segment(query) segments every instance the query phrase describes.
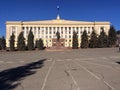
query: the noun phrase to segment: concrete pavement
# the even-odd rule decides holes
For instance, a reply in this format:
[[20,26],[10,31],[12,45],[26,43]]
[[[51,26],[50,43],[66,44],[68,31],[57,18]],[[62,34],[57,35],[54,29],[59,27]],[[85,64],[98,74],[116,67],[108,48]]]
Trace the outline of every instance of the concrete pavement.
[[117,48],[105,48],[103,49],[83,49],[67,51],[57,52],[46,51],[16,52],[0,53],[0,90],[120,90],[120,62],[120,53],[119,53]]

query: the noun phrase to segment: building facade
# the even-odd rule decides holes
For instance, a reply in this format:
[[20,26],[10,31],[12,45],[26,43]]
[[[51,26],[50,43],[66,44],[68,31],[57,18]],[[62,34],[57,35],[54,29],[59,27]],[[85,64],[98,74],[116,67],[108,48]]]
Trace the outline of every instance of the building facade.
[[27,45],[27,38],[30,30],[32,30],[32,31],[34,35],[34,41],[38,39],[42,38],[44,43],[44,46],[49,47],[53,47],[54,43],[53,41],[57,38],[56,36],[56,32],[59,31],[60,35],[60,37],[62,40],[63,41],[62,44],[64,47],[72,47],[72,41],[73,31],[76,31],[78,33],[78,37],[79,45],[80,47],[81,37],[81,36],[84,30],[86,30],[88,35],[90,35],[93,30],[95,30],[95,32],[99,35],[102,29],[103,30],[104,30],[107,35],[110,28],[110,22],[92,22],[78,21],[64,20],[59,18],[61,17],[57,16],[57,19],[52,20],[36,21],[28,21],[24,22],[20,21],[7,21],[6,24],[6,44],[8,48],[10,45],[9,43],[10,37],[12,34],[13,32],[15,36],[15,46],[17,46],[17,39],[19,34],[23,31],[24,33],[24,35],[26,43]]

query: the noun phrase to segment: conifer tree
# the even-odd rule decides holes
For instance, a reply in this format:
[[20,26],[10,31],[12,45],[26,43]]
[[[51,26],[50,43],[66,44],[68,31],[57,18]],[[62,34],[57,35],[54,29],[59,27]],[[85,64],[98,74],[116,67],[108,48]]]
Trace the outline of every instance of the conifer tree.
[[32,31],[30,29],[28,36],[28,40],[27,44],[28,50],[34,50],[34,36]]
[[38,40],[38,45],[37,45],[39,50],[43,50],[44,48],[43,40],[41,39]]
[[2,36],[1,41],[1,47],[4,51],[6,48],[6,41],[4,36]]
[[17,49],[20,51],[24,51],[26,47],[25,44],[25,39],[23,35],[23,32],[21,32],[18,37],[17,45]]
[[74,30],[73,34],[72,47],[74,49],[78,49],[78,36],[76,32]]
[[81,37],[81,48],[88,48],[88,36],[86,31],[85,29]]
[[10,50],[13,51],[15,50],[15,36],[13,32],[12,35],[10,37]]
[[39,43],[38,45],[39,40],[36,39],[35,44],[35,48],[39,48],[38,47]]
[[115,45],[116,39],[117,39],[116,35],[116,31],[114,27],[112,26],[111,25],[109,32],[108,33],[108,37],[109,45],[110,47],[114,45]]
[[97,48],[97,44],[98,40],[97,35],[94,30],[93,30],[90,36],[89,45],[90,48]]
[[103,48],[108,47],[108,37],[104,31],[105,30],[102,30],[99,36],[98,41],[98,46],[99,48]]

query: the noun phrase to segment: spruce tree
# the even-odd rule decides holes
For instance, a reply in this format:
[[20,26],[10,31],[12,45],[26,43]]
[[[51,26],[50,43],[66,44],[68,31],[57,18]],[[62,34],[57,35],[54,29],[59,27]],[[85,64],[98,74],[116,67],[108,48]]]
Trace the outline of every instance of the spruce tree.
[[38,47],[39,43],[38,45],[39,40],[36,40],[35,43],[35,48],[39,48]]
[[72,47],[74,49],[78,49],[78,36],[76,32],[74,30],[73,34]]
[[34,50],[34,36],[32,31],[30,29],[28,36],[28,40],[27,44],[28,50]]
[[114,45],[115,45],[116,39],[116,31],[114,27],[112,26],[111,25],[109,32],[108,33],[108,37],[109,45],[110,47]]
[[6,48],[6,41],[4,36],[2,36],[1,41],[1,47],[4,51]]
[[86,31],[85,29],[81,37],[81,48],[88,48],[88,36]]
[[102,30],[99,36],[98,41],[98,46],[99,48],[103,48],[108,47],[108,37],[104,31],[105,30]]
[[97,35],[94,30],[93,30],[90,36],[89,45],[90,48],[97,48],[97,44],[98,40]]
[[39,39],[37,44],[39,45],[37,45],[39,50],[43,50],[44,48],[43,40],[41,39]]
[[25,44],[25,39],[23,33],[24,32],[21,32],[18,37],[17,45],[17,49],[20,51],[24,51],[26,47]]
[[13,32],[12,35],[10,37],[10,50],[13,51],[15,50],[15,36]]

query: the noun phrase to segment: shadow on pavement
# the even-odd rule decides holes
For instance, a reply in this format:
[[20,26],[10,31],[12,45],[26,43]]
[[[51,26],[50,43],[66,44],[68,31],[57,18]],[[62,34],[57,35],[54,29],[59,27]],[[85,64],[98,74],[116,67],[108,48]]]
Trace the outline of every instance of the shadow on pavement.
[[40,61],[30,63],[26,65],[17,67],[15,68],[8,69],[0,72],[0,90],[10,90],[16,88],[19,84],[20,86],[20,82],[19,81],[30,75],[34,74],[37,72],[33,69],[38,69],[43,67],[44,61],[47,59],[42,59],[44,60],[38,60]]
[[115,62],[118,64],[120,64],[120,62]]

